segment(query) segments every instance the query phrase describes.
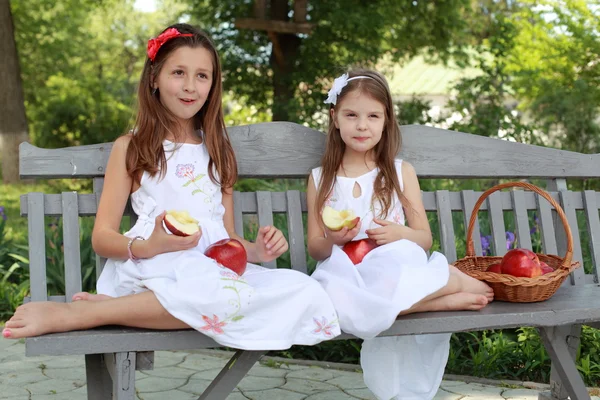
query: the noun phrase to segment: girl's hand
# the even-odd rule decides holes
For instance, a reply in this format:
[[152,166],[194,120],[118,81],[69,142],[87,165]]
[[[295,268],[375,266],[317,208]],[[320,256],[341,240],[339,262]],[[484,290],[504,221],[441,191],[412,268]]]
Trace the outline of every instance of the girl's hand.
[[378,245],[382,245],[405,238],[405,229],[410,229],[405,226],[389,221],[376,218],[372,221],[381,226],[380,228],[370,229],[365,231],[369,238],[375,241]]
[[273,226],[264,226],[259,229],[255,242],[256,248],[256,254],[260,261],[261,262],[268,262],[275,259],[288,250],[288,242],[281,231]]
[[338,231],[332,231],[325,227],[326,236],[336,245],[341,246],[352,240],[357,236],[360,231],[362,221],[359,221],[357,225],[353,228],[349,229],[345,227]]
[[155,224],[153,232],[147,240],[142,242],[145,247],[144,251],[137,257],[144,258],[150,258],[159,254],[189,249],[197,246],[202,234],[201,227],[200,231],[190,236],[182,237],[168,233],[164,227],[163,221],[167,212],[163,212],[155,218]]

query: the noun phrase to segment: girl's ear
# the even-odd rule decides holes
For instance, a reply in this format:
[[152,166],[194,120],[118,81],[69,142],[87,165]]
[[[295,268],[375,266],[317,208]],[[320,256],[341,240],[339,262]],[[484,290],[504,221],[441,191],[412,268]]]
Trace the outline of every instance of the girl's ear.
[[330,114],[336,128],[337,129],[339,129],[339,125],[336,116],[335,109],[333,108],[330,109]]

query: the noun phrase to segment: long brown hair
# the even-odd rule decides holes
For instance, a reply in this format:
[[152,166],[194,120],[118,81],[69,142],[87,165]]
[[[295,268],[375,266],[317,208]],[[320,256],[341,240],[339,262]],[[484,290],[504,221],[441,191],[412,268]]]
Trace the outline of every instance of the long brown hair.
[[[206,102],[194,117],[194,131],[202,130],[204,134],[202,138],[210,157],[208,169],[210,179],[224,189],[232,187],[237,179],[237,165],[234,152],[225,125],[222,108],[222,78],[220,62],[216,49],[208,36],[203,32],[188,24],[174,24],[165,29],[174,28],[183,34],[192,34],[192,36],[172,38],[161,46],[154,60],[146,59],[138,90],[138,111],[131,141],[127,149],[126,160],[127,173],[139,183],[143,172],[147,171],[153,177],[160,171],[160,178],[164,177],[166,170],[166,158],[163,142],[178,122],[175,117],[160,101],[160,93],[153,93],[153,81],[159,74],[170,54],[175,50],[183,46],[205,48],[211,53],[213,66],[212,85]],[[215,171],[219,178],[215,177]]]
[[335,125],[331,110],[337,112],[337,108],[347,94],[356,91],[366,94],[382,104],[385,109],[385,122],[381,139],[373,149],[375,162],[379,170],[374,183],[374,191],[371,203],[379,201],[382,207],[379,218],[385,219],[393,203],[393,195],[395,191],[403,207],[407,210],[411,209],[410,203],[401,191],[395,163],[395,158],[401,147],[401,135],[394,111],[392,99],[388,84],[384,76],[377,72],[370,70],[357,69],[349,72],[347,77],[364,76],[369,78],[350,80],[338,95],[336,105],[331,106],[329,116],[329,126],[324,153],[321,162],[322,171],[316,198],[316,210],[321,210],[334,187],[337,173],[340,168],[346,148],[345,144],[341,137],[339,129]]

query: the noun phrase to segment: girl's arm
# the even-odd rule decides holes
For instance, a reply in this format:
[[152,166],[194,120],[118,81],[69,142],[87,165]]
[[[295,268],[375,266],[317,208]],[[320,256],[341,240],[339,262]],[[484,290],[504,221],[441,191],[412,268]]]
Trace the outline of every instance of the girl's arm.
[[[114,259],[129,259],[128,244],[130,239],[120,233],[120,224],[126,204],[132,188],[133,180],[127,173],[126,164],[126,152],[131,139],[131,135],[126,135],[117,139],[114,144],[107,164],[102,195],[99,203],[92,235],[92,245],[95,252],[102,257]],[[150,237],[145,240],[136,240],[132,243],[131,252],[136,258],[151,258],[158,254],[192,248],[198,244],[201,232],[185,238],[167,234],[162,225],[165,213],[163,211],[155,220],[155,227]]]
[[351,240],[357,235],[360,230],[361,223],[359,222],[356,227],[350,230],[345,227],[342,230],[335,232],[327,230],[326,235],[319,221],[321,214],[315,209],[316,195],[316,189],[312,174],[310,174],[308,182],[307,191],[308,225],[307,231],[308,251],[310,256],[314,259],[318,261],[324,260],[330,256],[334,245],[342,245]]
[[288,250],[288,243],[281,231],[273,226],[264,226],[259,228],[256,240],[254,243],[248,241],[239,236],[235,231],[233,207],[233,191],[231,188],[223,191],[222,196],[222,203],[225,208],[224,221],[224,225],[230,237],[239,240],[243,245],[247,254],[248,262],[256,263],[272,261]]
[[430,249],[432,244],[432,236],[429,223],[427,217],[422,200],[422,196],[419,182],[414,167],[407,162],[403,161],[401,170],[404,187],[403,193],[410,203],[412,210],[405,210],[407,226],[402,225],[387,221],[376,219],[374,221],[383,227],[380,228],[370,229],[365,232],[379,244],[383,244],[402,239],[406,239],[416,243],[426,251]]

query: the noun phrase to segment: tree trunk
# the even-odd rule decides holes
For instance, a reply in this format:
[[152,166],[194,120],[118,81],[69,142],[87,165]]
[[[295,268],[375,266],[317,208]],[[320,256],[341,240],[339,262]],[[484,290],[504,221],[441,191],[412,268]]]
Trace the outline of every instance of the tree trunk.
[[[288,107],[295,94],[294,82],[292,76],[298,56],[301,42],[301,38],[294,34],[284,34],[272,32],[269,35],[273,44],[270,58],[270,62],[273,73],[273,91],[274,95],[272,111],[273,115],[272,121],[295,121],[295,115]],[[287,0],[271,0],[271,20],[289,21],[289,5]]]
[[23,90],[15,39],[9,0],[0,0],[0,53],[2,57],[0,64],[0,117],[0,151],[2,162],[2,174],[3,182],[7,184],[14,183],[19,180],[18,147],[21,142],[28,140],[28,126],[25,111]]

